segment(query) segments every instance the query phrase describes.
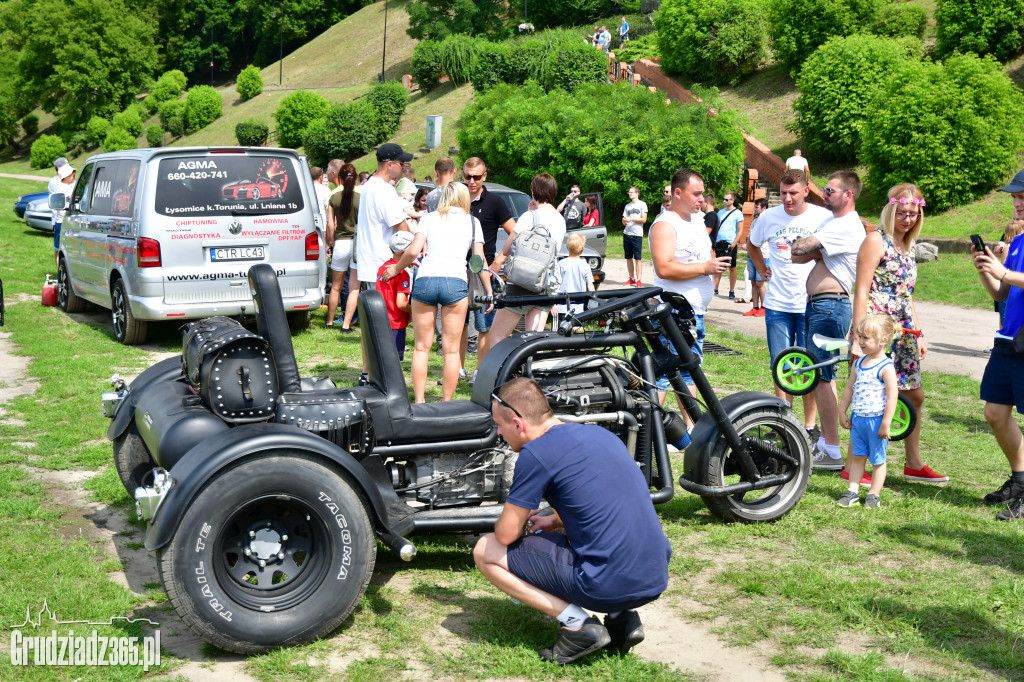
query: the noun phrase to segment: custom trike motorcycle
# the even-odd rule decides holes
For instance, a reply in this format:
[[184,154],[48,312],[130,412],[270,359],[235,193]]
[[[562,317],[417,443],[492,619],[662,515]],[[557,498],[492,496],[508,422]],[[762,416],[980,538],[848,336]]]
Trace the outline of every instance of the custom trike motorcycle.
[[[668,444],[686,441],[680,487],[701,497],[713,514],[727,521],[773,521],[789,513],[806,489],[811,464],[806,433],[785,402],[765,393],[741,392],[718,399],[691,350],[693,314],[684,299],[654,287],[559,296],[556,301],[583,303],[586,311],[564,320],[558,331],[516,334],[496,345],[481,364],[471,399],[411,405],[382,297],[375,290],[360,294],[359,313],[366,345],[369,383],[339,388],[328,378],[300,378],[276,277],[271,267],[260,263],[249,270],[258,335],[229,318],[208,318],[185,327],[182,357],[163,360],[144,371],[128,386],[118,378],[104,400],[117,470],[147,525],[145,547],[155,551],[166,593],[180,617],[200,636],[225,650],[251,654],[328,635],[349,615],[370,581],[379,541],[409,562],[416,548],[407,537],[430,532],[491,532],[511,483],[516,455],[498,436],[490,415],[491,391],[516,375],[536,379],[560,420],[598,424],[620,437],[647,479],[655,505],[674,495]],[[655,381],[666,374],[695,425],[688,434],[680,416],[659,406]],[[552,304],[556,298],[541,296],[501,299],[496,305]],[[679,370],[690,372],[706,411],[688,394]]]

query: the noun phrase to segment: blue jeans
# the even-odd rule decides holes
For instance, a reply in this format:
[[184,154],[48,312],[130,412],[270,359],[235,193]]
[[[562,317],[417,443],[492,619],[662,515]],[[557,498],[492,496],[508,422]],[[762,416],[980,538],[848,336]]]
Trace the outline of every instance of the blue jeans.
[[[838,300],[832,299],[824,299],[817,301],[808,301],[806,309],[806,340],[812,340],[815,333],[831,338],[845,338],[852,327],[852,307],[849,299]],[[833,363],[820,369],[822,381],[830,382],[834,380],[836,375],[836,367]],[[821,362],[839,355],[839,351],[826,351],[816,348],[812,350]]]
[[54,251],[59,251],[60,246],[60,242],[61,228],[62,223],[53,223],[53,237]]
[[488,332],[492,325],[496,310],[492,309],[489,313],[485,313],[483,309],[472,311],[474,318],[474,328],[479,332]]
[[786,312],[765,308],[765,319],[768,345],[770,353],[771,362],[775,361],[776,357],[786,348],[792,346],[806,346],[805,334],[806,328],[805,313]]
[[468,286],[465,280],[455,277],[418,277],[414,283],[411,295],[412,300],[427,305],[439,305],[446,306],[453,305],[468,297]]
[[[692,352],[702,361],[703,357],[703,343],[706,333],[703,315],[695,315],[696,327],[696,337],[695,342],[691,347]],[[666,374],[658,379],[656,383],[659,390],[666,391],[673,390]],[[662,335],[661,338],[673,355],[677,355],[676,351],[667,338]],[[693,385],[693,380],[688,372],[682,371],[682,376],[687,385]]]

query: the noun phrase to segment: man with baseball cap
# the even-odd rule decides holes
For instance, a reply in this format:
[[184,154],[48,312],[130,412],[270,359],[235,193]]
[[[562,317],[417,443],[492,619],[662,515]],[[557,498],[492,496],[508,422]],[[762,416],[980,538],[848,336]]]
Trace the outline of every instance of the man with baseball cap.
[[68,164],[66,157],[60,156],[53,163],[55,174],[48,182],[48,192],[52,194],[59,191],[59,186],[61,179],[57,173],[61,167]]
[[[50,180],[50,185],[54,185],[53,180],[57,181],[53,188],[48,187],[51,194],[62,193],[70,200],[75,180],[76,170],[62,157],[56,160],[65,162],[58,167],[55,179]],[[66,209],[51,209],[51,217],[53,228],[53,239],[55,258],[59,258],[58,254],[60,245],[60,238],[61,226]]]
[[[1010,476],[1001,488],[984,496],[985,504],[1007,506],[995,516],[1000,520],[1018,520],[1024,518],[1024,437],[1012,414],[1013,406],[1020,414],[1024,408],[1024,240],[1019,236],[1010,243],[1005,263],[1001,263],[988,246],[982,254],[972,247],[973,259],[984,287],[994,300],[1007,302],[1004,326],[996,332],[994,346],[981,383],[980,398],[985,401],[984,414],[1010,466]],[[1024,170],[1020,170],[1008,185],[999,190],[1011,194],[1014,220],[1024,219]]]

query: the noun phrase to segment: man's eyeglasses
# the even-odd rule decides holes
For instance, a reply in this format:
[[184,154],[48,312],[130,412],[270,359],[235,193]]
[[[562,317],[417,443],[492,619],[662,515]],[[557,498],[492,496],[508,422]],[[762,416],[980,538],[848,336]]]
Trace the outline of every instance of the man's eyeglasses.
[[500,405],[505,407],[511,410],[515,415],[521,419],[525,419],[519,411],[506,401],[500,397],[494,392],[492,392],[490,397]]
[[837,189],[829,187],[825,187],[822,191],[823,195],[830,198],[834,194],[840,194],[846,190],[841,189]]
[[478,181],[483,180],[484,174],[465,174],[464,172],[463,176],[465,180],[470,181]]
[[896,211],[895,216],[896,220],[910,220],[915,221],[920,215],[920,213],[909,213]]

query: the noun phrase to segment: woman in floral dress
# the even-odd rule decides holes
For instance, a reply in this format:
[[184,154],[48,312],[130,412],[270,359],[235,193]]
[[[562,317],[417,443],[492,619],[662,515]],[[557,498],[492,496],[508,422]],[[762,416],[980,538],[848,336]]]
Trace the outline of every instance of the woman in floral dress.
[[[905,183],[891,188],[877,229],[867,235],[858,253],[856,284],[853,311],[853,329],[868,312],[886,313],[893,318],[898,328],[920,330],[913,299],[917,270],[914,245],[923,225],[923,213],[926,202],[920,189],[915,184]],[[890,356],[896,368],[899,392],[913,403],[918,413],[918,421],[914,430],[904,441],[906,455],[904,473],[905,480],[927,483],[945,483],[949,477],[936,472],[922,462],[920,450],[921,413],[924,397],[921,379],[920,360],[928,353],[923,336],[904,333],[892,345]],[[854,346],[854,354],[859,356],[859,350]]]

